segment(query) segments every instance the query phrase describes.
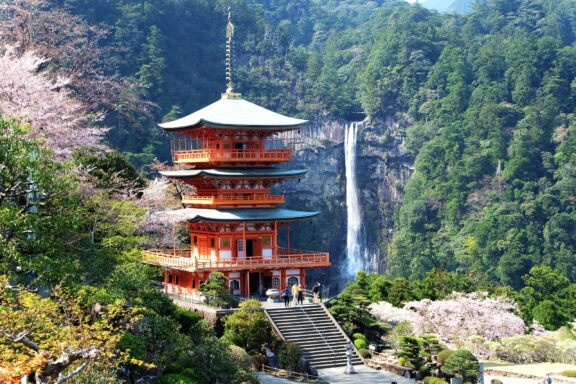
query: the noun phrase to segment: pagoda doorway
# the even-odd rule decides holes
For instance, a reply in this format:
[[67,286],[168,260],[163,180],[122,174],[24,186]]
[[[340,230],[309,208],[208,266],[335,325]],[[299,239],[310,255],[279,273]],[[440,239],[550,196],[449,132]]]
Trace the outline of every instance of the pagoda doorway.
[[253,239],[246,239],[246,245],[244,248],[244,242],[242,239],[238,239],[237,242],[237,258],[241,260],[255,256],[255,240]]
[[261,281],[261,273],[259,272],[253,272],[249,274],[249,284],[250,290],[249,294],[252,295],[260,295],[262,290],[260,285]]
[[247,239],[246,242],[246,257],[248,258],[252,258],[250,257],[254,256],[254,240],[252,239]]

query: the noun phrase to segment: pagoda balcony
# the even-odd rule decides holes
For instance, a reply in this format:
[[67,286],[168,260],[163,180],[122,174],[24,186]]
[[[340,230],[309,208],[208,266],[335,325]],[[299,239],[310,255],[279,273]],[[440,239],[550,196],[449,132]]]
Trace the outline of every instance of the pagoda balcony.
[[271,163],[286,162],[291,160],[292,149],[245,149],[233,150],[229,149],[225,150],[221,149],[196,149],[192,150],[177,150],[173,151],[174,163],[231,163],[236,162]]
[[198,205],[216,207],[223,206],[266,205],[283,204],[285,201],[284,195],[274,195],[267,193],[261,193],[255,192],[253,193],[235,193],[217,194],[212,196],[196,195],[187,195],[183,196],[182,203],[190,205]]
[[233,271],[249,269],[260,269],[264,268],[268,269],[287,268],[307,268],[326,267],[330,266],[329,253],[280,248],[279,246],[278,251],[278,255],[270,257],[258,256],[254,256],[241,259],[234,258],[224,260],[215,258],[201,257],[192,257],[190,249],[162,250],[152,250],[144,251],[143,262],[149,264],[167,268],[192,272]]

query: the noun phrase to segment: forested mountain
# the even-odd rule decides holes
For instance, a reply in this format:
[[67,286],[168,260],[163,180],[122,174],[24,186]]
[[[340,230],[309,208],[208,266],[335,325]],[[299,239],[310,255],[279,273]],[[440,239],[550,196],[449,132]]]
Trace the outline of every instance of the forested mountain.
[[[167,140],[155,123],[189,113],[216,100],[224,89],[224,33],[227,6],[232,7],[236,33],[234,43],[234,82],[245,98],[282,113],[311,120],[308,139],[314,143],[312,161],[325,161],[330,179],[312,180],[321,187],[304,190],[302,204],[322,211],[319,220],[296,235],[314,249],[331,247],[333,261],[342,261],[343,194],[342,125],[364,119],[359,135],[360,155],[386,169],[393,167],[392,157],[402,158],[404,169],[386,190],[391,196],[373,196],[392,178],[364,166],[360,197],[372,247],[380,249],[381,263],[392,278],[371,275],[378,300],[394,298],[397,305],[417,297],[437,299],[455,289],[468,292],[483,288],[495,294],[518,294],[525,322],[537,318],[551,330],[574,319],[576,286],[576,3],[572,0],[490,0],[475,2],[467,15],[445,14],[399,0],[35,0],[0,1],[1,40],[0,117],[0,307],[8,316],[0,316],[0,327],[13,330],[0,340],[0,353],[10,353],[15,380],[30,374],[31,363],[37,371],[37,380],[60,377],[64,368],[45,370],[64,355],[96,353],[81,347],[93,342],[103,352],[86,374],[105,370],[112,383],[121,355],[127,376],[188,370],[201,382],[253,380],[246,370],[204,322],[173,305],[153,287],[154,270],[140,265],[139,248],[160,240],[142,232],[151,195],[142,191],[146,181],[138,174],[156,159],[169,161]],[[121,154],[102,149],[100,138],[124,154],[136,169]],[[29,350],[20,345],[37,336],[40,344]],[[317,132],[328,125],[336,132],[330,139]],[[35,318],[50,319],[31,331],[29,325]],[[56,154],[51,154],[33,138],[41,138]],[[215,356],[219,363],[209,367],[201,365]],[[152,201],[165,191],[152,189]]]
[[[249,1],[232,2],[237,32],[235,51],[238,89],[253,101],[282,112],[311,119],[353,119],[360,111],[374,120],[392,117],[406,122],[405,147],[415,158],[415,172],[405,187],[404,203],[399,207],[389,258],[391,272],[419,277],[432,267],[485,271],[499,281],[521,287],[521,278],[534,264],[547,263],[574,277],[573,198],[571,143],[574,107],[575,5],[570,1],[490,1],[476,4],[473,12],[465,16],[441,15],[401,1]],[[129,155],[136,164],[143,165],[156,156],[167,160],[166,144],[153,124],[165,115],[173,117],[185,111],[191,111],[217,98],[223,83],[223,34],[226,2],[182,1],[112,1],[61,0],[53,2],[109,30],[103,43],[114,48],[111,60],[112,70],[145,86],[147,97],[154,102],[153,118],[142,117],[138,122],[121,120],[107,121],[113,128],[108,135],[109,142]],[[140,126],[147,134],[135,134],[135,126]]]
[[[111,30],[107,43],[120,48],[114,59],[116,72],[136,78],[147,87],[148,96],[157,104],[156,118],[191,111],[217,98],[223,87],[223,43],[225,8],[232,4],[236,26],[235,51],[238,89],[253,101],[278,111],[311,119],[354,119],[360,111],[374,120],[393,118],[405,123],[405,148],[415,159],[415,172],[404,188],[404,202],[397,210],[393,239],[388,254],[390,272],[417,278],[433,267],[465,271],[483,271],[500,282],[519,287],[523,285],[521,277],[534,265],[547,264],[576,279],[574,255],[576,251],[574,197],[574,123],[576,60],[576,4],[568,0],[492,0],[475,4],[473,11],[465,16],[443,15],[400,1],[216,1],[110,1],[62,0],[58,3],[94,23],[103,23]],[[166,156],[152,123],[147,120],[148,135],[134,135],[128,126],[118,126],[108,134],[111,144],[144,160],[138,152]]]

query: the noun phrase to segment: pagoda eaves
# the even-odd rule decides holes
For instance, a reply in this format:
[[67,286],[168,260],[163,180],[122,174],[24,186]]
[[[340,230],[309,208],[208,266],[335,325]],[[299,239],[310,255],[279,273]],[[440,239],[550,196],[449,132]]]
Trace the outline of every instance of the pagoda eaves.
[[221,99],[187,116],[170,122],[160,124],[158,125],[168,132],[206,127],[230,128],[243,129],[257,129],[286,130],[297,129],[308,121],[285,116],[266,109],[241,98],[236,98],[222,97]]

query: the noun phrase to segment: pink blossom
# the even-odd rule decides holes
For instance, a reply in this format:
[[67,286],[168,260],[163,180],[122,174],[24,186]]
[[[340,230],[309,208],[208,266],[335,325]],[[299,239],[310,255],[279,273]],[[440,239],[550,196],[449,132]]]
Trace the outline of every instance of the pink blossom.
[[13,48],[7,47],[0,58],[0,115],[20,118],[25,123],[30,123],[30,137],[43,139],[46,145],[51,148],[59,159],[64,159],[68,157],[73,149],[80,146],[99,146],[105,130],[94,126],[84,112],[84,107],[82,103],[74,99],[69,92],[63,86],[68,82],[64,77],[51,80],[42,74],[37,72],[37,68],[44,61],[31,52],[26,52],[21,55],[16,55]]
[[371,307],[371,312],[381,320],[392,324],[405,320],[409,321],[414,332],[417,336],[425,334],[435,334],[442,341],[449,346],[456,347],[464,346],[467,340],[474,337],[489,341],[524,334],[526,327],[522,319],[517,315],[518,309],[511,299],[504,297],[490,298],[487,293],[472,293],[468,294],[454,293],[444,300],[433,301],[428,299],[406,303],[402,309],[398,309],[388,304],[379,303]]
[[404,308],[414,313],[413,329],[418,334],[437,334],[439,338],[448,344],[461,345],[471,336],[480,336],[489,341],[512,336],[524,334],[526,328],[522,319],[517,315],[518,309],[511,299],[504,297],[490,298],[487,293],[472,293],[468,294],[454,293],[446,299],[434,301],[428,300],[417,301],[406,303]]

